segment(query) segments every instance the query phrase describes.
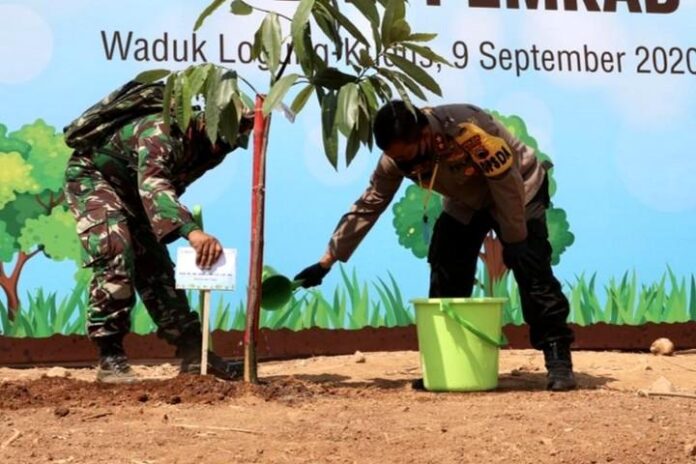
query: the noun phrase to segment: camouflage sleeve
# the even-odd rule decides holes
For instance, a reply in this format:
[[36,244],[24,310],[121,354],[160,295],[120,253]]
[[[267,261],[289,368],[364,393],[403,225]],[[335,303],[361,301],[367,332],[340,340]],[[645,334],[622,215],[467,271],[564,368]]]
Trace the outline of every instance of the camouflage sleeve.
[[347,213],[342,216],[330,240],[328,248],[332,255],[342,262],[346,262],[388,206],[402,183],[403,175],[392,160],[383,154],[371,177],[369,185],[359,199],[355,202]]
[[171,167],[177,150],[181,150],[181,144],[164,131],[163,122],[158,119],[150,123],[151,127],[145,128],[138,138],[134,148],[138,156],[138,182],[139,194],[153,230],[159,241],[177,232],[185,238],[190,232],[199,228],[193,220],[191,213],[181,204],[172,181]]

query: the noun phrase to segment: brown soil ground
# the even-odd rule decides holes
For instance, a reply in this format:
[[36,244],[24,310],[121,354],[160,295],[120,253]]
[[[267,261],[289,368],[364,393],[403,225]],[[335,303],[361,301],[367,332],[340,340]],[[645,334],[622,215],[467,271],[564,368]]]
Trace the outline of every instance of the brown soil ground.
[[696,463],[696,398],[638,395],[639,389],[696,393],[696,353],[681,353],[671,357],[609,352],[577,352],[574,357],[581,389],[568,393],[544,392],[545,378],[540,353],[522,350],[506,350],[501,353],[500,384],[496,391],[480,393],[430,393],[413,388],[412,382],[420,377],[418,352],[377,353],[264,363],[261,367],[262,385],[255,386],[192,376],[174,377],[176,370],[172,365],[136,366],[139,373],[151,379],[129,387],[94,384],[94,370],[54,368],[14,369],[0,368],[0,463],[125,463],[129,464],[178,463],[515,463]]

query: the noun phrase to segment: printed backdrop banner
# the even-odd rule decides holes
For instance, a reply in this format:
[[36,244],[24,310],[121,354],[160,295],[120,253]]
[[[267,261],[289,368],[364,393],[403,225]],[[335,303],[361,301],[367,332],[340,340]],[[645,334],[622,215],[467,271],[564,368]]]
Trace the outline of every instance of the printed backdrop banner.
[[[696,49],[696,2],[673,0],[411,0],[407,15],[414,31],[439,33],[432,47],[451,62],[451,67],[420,61],[442,86],[444,96],[419,104],[472,103],[492,111],[517,134],[553,160],[554,195],[548,216],[557,274],[572,304],[571,320],[582,325],[600,321],[619,324],[696,320],[696,291],[693,274],[696,215]],[[63,171],[68,150],[62,143],[62,127],[104,95],[147,68],[180,68],[209,61],[232,68],[263,89],[268,79],[263,65],[251,63],[251,43],[263,13],[235,18],[226,6],[211,16],[199,32],[193,33],[193,23],[208,2],[176,0],[99,2],[84,0],[0,1],[0,288],[0,334],[40,337],[56,333],[83,333],[88,275],[79,269],[80,247],[74,233],[74,221],[62,205]],[[394,202],[347,264],[336,267],[318,290],[297,292],[286,309],[261,315],[267,327],[359,328],[368,325],[406,325],[413,321],[412,298],[427,296],[429,273],[420,226],[421,192],[405,183]],[[363,149],[351,165],[334,170],[323,155],[319,109],[313,99],[293,124],[275,112],[269,144],[265,262],[289,277],[319,259],[338,220],[365,188],[380,153]],[[203,205],[206,228],[226,246],[238,249],[237,292],[213,295],[215,327],[226,329],[242,327],[250,236],[251,151],[238,150],[183,195],[185,205]],[[477,294],[507,295],[506,322],[522,324],[515,284],[509,276],[491,285],[486,267],[481,263]],[[360,51],[356,42],[347,39],[343,56],[332,55],[330,45],[317,38],[317,53],[342,68]],[[297,1],[249,0],[249,4],[293,14]],[[152,324],[140,303],[133,313],[135,332],[152,332]],[[361,18],[348,2],[341,6],[356,22]]]

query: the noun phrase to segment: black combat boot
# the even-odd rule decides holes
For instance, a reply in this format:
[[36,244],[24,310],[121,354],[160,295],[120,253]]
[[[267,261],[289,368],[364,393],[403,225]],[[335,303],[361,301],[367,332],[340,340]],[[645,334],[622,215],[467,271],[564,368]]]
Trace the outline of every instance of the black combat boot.
[[[202,343],[200,334],[189,334],[182,335],[180,339],[176,342],[176,356],[181,359],[180,374],[199,374],[201,369],[201,359]],[[207,369],[208,373],[224,380],[233,380],[241,378],[243,373],[243,363],[238,361],[226,361],[211,351],[208,352]]]
[[575,389],[577,385],[573,372],[570,347],[567,343],[561,342],[550,342],[545,345],[543,349],[546,367],[548,372],[547,379],[547,389],[553,391],[566,391]]
[[100,358],[96,377],[98,382],[107,383],[133,383],[140,380],[130,366],[122,344],[123,336],[110,336],[108,337],[100,337],[95,339],[100,351]]

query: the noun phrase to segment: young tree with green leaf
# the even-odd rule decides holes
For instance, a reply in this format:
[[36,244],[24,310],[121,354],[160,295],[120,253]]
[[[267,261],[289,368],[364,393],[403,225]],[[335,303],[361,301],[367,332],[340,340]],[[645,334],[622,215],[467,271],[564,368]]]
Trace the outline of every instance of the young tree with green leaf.
[[[71,151],[63,142],[63,135],[40,119],[8,135],[6,126],[0,124],[0,286],[5,294],[10,319],[14,318],[20,308],[18,286],[22,272],[27,262],[41,252],[56,260],[71,259],[77,261],[80,256],[80,246],[74,232],[75,226],[74,220],[65,208],[62,190],[64,168]],[[14,266],[11,271],[6,268],[14,260]]]
[[[378,108],[396,94],[410,105],[412,95],[425,100],[425,91],[441,95],[440,86],[417,61],[440,65],[449,63],[426,45],[436,34],[413,33],[406,17],[407,3],[403,0],[353,0],[348,5],[359,13],[369,25],[370,34],[366,34],[344,14],[345,3],[334,0],[300,0],[292,17],[256,6],[253,1],[233,0],[215,0],[203,10],[193,28],[199,29],[210,15],[223,6],[228,6],[234,16],[246,16],[259,11],[265,15],[254,36],[252,58],[268,68],[268,82],[255,85],[233,71],[207,64],[191,67],[183,71],[154,70],[141,74],[138,79],[146,82],[166,78],[165,107],[174,102],[176,125],[187,128],[190,118],[191,99],[203,99],[211,141],[220,135],[231,141],[236,135],[242,113],[252,109],[255,113],[252,200],[252,235],[245,338],[245,381],[257,382],[256,338],[258,330],[262,266],[263,262],[265,164],[272,110],[279,108],[291,119],[302,110],[313,95],[320,106],[323,142],[327,159],[334,167],[338,166],[338,136],[347,138],[345,154],[346,165],[351,164],[361,146],[373,148],[372,120]],[[343,58],[346,38],[359,41],[358,59],[341,69],[325,61],[316,51],[315,46],[321,34],[328,39],[338,60]],[[241,80],[256,97],[253,103],[246,98],[238,86]],[[294,86],[299,88],[289,107],[282,102]]]

